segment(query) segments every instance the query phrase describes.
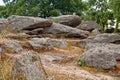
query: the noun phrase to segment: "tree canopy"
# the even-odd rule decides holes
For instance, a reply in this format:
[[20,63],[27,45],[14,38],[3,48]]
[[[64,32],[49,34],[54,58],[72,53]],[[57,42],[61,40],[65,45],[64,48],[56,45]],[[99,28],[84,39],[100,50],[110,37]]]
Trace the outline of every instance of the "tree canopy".
[[100,24],[102,30],[104,31],[104,30],[108,25],[108,20],[116,20],[116,31],[118,27],[118,25],[120,22],[120,14],[119,16],[120,10],[120,1],[118,0],[85,0],[87,1],[79,0],[3,0],[3,1],[5,4],[5,6],[0,6],[0,17],[2,18],[6,18],[12,15],[16,15],[29,16],[45,17],[56,16],[68,14],[76,14],[80,16],[83,20],[91,20],[95,21],[99,24]]

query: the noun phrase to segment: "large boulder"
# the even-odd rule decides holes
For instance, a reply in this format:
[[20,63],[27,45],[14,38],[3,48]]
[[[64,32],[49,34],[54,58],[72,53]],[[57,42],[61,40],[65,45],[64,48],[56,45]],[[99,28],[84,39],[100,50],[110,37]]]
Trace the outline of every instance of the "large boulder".
[[81,20],[79,16],[75,15],[61,15],[63,16],[54,17],[50,18],[55,22],[58,23],[69,26],[74,27],[78,26],[81,22]]
[[26,51],[22,52],[19,56],[17,56],[15,61],[12,67],[11,74],[11,76],[12,80],[20,80],[18,79],[23,80],[48,80],[47,77],[47,75],[42,65],[41,60],[37,52],[31,51]]
[[50,20],[37,17],[32,17],[24,16],[20,16],[12,15],[14,16],[10,16],[8,19],[9,23],[8,24],[8,28],[14,30],[18,29],[17,30],[25,29],[29,29],[32,30],[30,29],[41,28],[48,27],[52,25],[52,21]]
[[120,60],[120,45],[113,44],[109,43],[88,43],[87,45],[86,43],[85,50],[85,51],[96,48],[96,47],[99,48],[104,48],[110,51],[111,51],[112,55],[113,53],[116,60]]
[[76,28],[84,30],[91,31],[95,29],[99,29],[100,27],[96,22],[92,21],[82,21],[80,25],[76,27]]
[[6,19],[0,19],[0,32],[1,32],[5,29],[8,22],[8,20]]
[[86,65],[91,67],[103,69],[109,69],[114,68],[116,64],[116,60],[114,56],[114,54],[112,54],[112,53],[108,48],[104,48],[98,47],[97,48],[93,48],[84,52],[82,56],[79,58],[82,58],[85,62]]
[[27,41],[27,44],[31,46],[34,50],[41,50],[39,49],[46,50],[50,50],[54,48],[52,47],[65,48],[66,48],[68,44],[67,43],[66,41],[62,40],[55,39],[45,38],[34,38],[31,40]]
[[67,37],[78,38],[87,38],[89,34],[89,32],[87,31],[85,31],[74,28],[60,24],[56,23],[54,23],[50,26],[52,27],[48,27],[44,29],[44,33],[50,34],[54,34],[59,35],[63,34]]
[[102,33],[104,34],[100,34],[96,35],[94,39],[93,38],[94,42],[107,43],[113,43],[120,40],[120,35],[116,33],[111,33],[113,34],[109,33]]

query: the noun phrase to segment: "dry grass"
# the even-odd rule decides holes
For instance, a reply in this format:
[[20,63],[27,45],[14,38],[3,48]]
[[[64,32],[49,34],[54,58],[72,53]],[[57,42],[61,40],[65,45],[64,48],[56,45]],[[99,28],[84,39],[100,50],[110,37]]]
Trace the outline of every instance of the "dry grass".
[[12,59],[14,58],[9,57],[3,53],[1,54],[0,67],[0,77],[1,79],[10,80],[10,75],[9,74],[11,73],[9,73],[11,69],[13,64],[12,64],[14,60]]

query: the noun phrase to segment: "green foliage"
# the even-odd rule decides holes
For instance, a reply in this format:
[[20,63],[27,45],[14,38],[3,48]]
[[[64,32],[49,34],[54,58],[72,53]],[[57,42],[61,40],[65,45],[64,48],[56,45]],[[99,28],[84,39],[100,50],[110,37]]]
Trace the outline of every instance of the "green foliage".
[[0,80],[5,80],[2,78],[0,78]]
[[114,31],[115,32],[119,32],[117,31],[119,26],[118,24],[120,23],[120,14],[119,16],[120,10],[120,1],[118,0],[110,0],[110,6],[113,12],[114,17],[116,20],[116,27]]
[[53,20],[55,23],[59,23],[59,20],[57,18],[53,18]]
[[[3,11],[6,13],[4,13],[5,17],[7,17],[11,15],[16,15],[33,16],[46,17],[53,16],[57,16],[61,14],[71,14],[75,13],[79,15],[82,15],[82,11],[86,9],[86,6],[82,0],[3,0],[5,4],[5,9],[0,9],[1,10],[0,13]],[[0,16],[1,18],[1,14]]]
[[108,24],[107,21],[109,20],[113,20],[114,18],[113,19],[113,14],[110,10],[109,12],[109,4],[107,0],[88,0],[88,4],[87,2],[88,6],[88,11],[87,9],[85,19],[88,20],[92,20],[97,22],[101,27],[100,27],[102,31],[103,33],[108,26]]
[[83,58],[79,58],[78,61],[78,65],[81,66],[85,66],[85,62]]
[[81,0],[3,0],[5,4],[5,6],[0,6],[0,18],[6,18],[12,15],[18,15],[27,16],[31,16],[44,17],[44,18],[52,16],[56,16],[68,14],[74,14],[74,13],[80,16],[82,19],[87,20],[92,20],[98,23],[101,27],[100,27],[103,33],[107,27],[108,29],[108,20],[117,20],[116,25],[115,32],[117,32],[120,20],[120,14],[119,16],[120,10],[120,1],[118,0],[89,0],[85,1]]

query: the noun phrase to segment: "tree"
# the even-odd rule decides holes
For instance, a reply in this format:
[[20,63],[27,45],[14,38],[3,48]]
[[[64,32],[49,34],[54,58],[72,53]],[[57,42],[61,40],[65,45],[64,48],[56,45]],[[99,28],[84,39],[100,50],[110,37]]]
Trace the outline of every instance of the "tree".
[[114,32],[118,32],[118,29],[120,21],[120,1],[118,0],[110,0],[110,5],[112,10],[114,14],[113,13],[115,20],[116,18],[116,26]]
[[15,15],[13,14],[18,15],[33,16],[47,17],[52,16],[57,16],[63,14],[61,15],[68,14],[72,14],[74,13],[80,16],[83,15],[83,12],[86,8],[86,6],[84,2],[81,1],[83,0],[3,0],[5,4],[6,9],[6,13],[7,17],[11,15]]
[[107,21],[109,20],[112,20],[113,18],[113,14],[110,10],[109,12],[109,5],[107,0],[88,0],[88,10],[86,14],[90,17],[86,18],[89,20],[93,20],[97,22],[99,24],[100,24],[102,32],[103,32],[106,30],[104,29],[108,27],[108,25]]

